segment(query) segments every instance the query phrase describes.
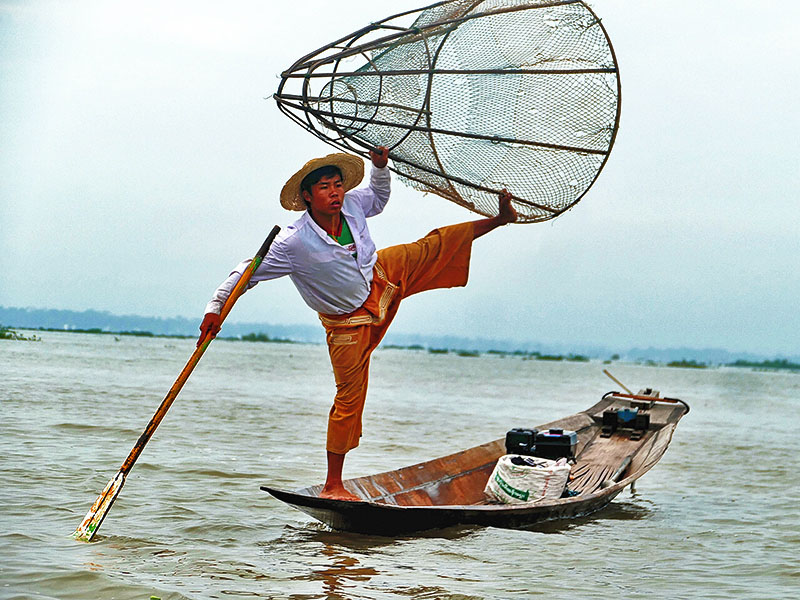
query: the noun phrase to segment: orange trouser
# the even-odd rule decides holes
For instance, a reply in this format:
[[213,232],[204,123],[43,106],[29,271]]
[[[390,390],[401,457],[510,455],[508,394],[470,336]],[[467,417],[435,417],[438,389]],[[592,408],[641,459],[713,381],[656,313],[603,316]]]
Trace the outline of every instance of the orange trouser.
[[473,237],[473,224],[468,222],[435,230],[416,242],[390,247],[379,251],[370,293],[362,307],[346,315],[319,315],[326,330],[328,347],[336,383],[337,391],[329,417],[327,437],[327,450],[341,455],[358,446],[362,428],[362,415],[367,391],[369,366],[371,353],[378,346],[395,315],[403,298],[426,290],[466,285]]

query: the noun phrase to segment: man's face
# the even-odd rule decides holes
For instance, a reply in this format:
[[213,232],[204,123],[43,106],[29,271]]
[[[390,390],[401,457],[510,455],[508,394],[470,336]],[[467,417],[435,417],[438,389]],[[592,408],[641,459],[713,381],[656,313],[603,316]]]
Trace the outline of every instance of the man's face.
[[313,215],[322,216],[332,216],[340,213],[344,194],[342,178],[339,175],[323,176],[319,182],[311,186],[311,193],[304,191],[303,194],[304,199],[310,204],[310,208]]

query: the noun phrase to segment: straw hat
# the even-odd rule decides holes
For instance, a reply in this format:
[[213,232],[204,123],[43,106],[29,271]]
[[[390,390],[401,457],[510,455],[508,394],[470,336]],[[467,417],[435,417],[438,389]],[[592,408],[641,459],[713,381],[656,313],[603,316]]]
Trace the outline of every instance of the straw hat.
[[343,153],[336,153],[309,161],[297,172],[291,177],[283,187],[280,194],[281,205],[288,210],[306,210],[306,205],[301,195],[301,183],[306,176],[319,168],[327,166],[335,166],[339,168],[342,174],[344,192],[354,188],[362,181],[364,174],[364,161],[359,157]]

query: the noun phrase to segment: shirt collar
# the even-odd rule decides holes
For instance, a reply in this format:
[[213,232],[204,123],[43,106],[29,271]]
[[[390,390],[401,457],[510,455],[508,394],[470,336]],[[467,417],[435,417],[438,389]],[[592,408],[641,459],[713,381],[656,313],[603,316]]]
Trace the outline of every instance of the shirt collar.
[[[302,226],[307,224],[317,235],[327,243],[335,245],[339,245],[337,241],[333,238],[315,222],[311,216],[310,212],[307,209],[304,214],[297,220],[298,225]],[[348,203],[344,201],[341,212],[344,217],[352,217],[352,215],[346,208]]]

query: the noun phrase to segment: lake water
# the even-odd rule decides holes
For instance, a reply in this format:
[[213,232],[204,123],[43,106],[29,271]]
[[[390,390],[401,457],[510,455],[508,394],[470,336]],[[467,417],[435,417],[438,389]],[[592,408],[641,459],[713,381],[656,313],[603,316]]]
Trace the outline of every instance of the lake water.
[[800,413],[800,375],[725,368],[700,370],[599,363],[559,363],[495,356],[467,357],[388,349],[375,352],[361,446],[347,457],[346,478],[401,467],[501,437],[512,427],[536,425],[585,409],[616,386],[601,373],[604,366],[631,389],[652,387],[692,405],[661,462],[604,510],[581,520],[544,524],[531,532],[462,526],[409,537],[384,538],[334,532],[258,490],[263,483],[294,490],[324,480],[324,437],[334,382],[324,346],[214,341],[137,463],[93,543],[79,543],[69,537],[97,495],[120,466],[192,352],[193,341],[41,332],[42,342],[0,341],[0,598],[125,599],[287,598],[292,599],[518,599],[536,596],[559,598],[796,598],[800,596],[800,476],[796,422]]

